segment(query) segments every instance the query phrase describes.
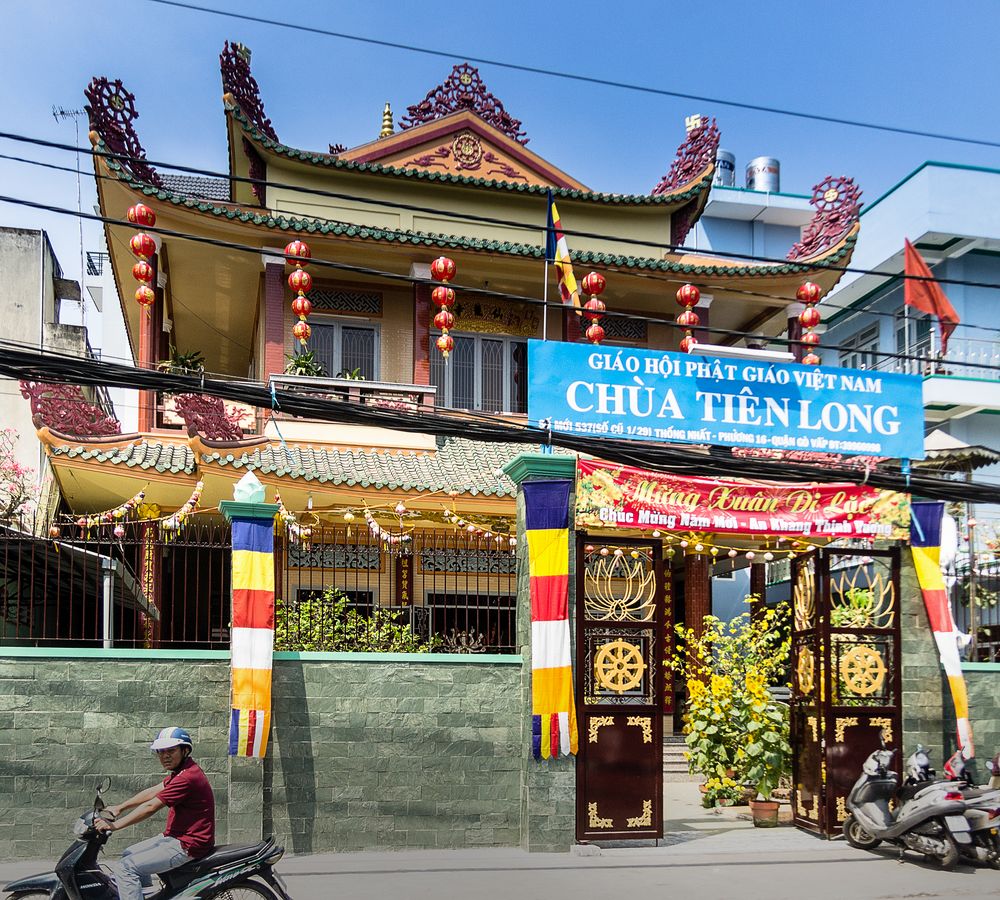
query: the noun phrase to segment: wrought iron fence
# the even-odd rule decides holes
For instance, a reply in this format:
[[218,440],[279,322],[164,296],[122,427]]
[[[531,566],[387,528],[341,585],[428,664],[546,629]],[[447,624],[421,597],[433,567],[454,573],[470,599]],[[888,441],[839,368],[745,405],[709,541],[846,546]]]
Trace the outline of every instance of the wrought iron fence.
[[[55,525],[24,520],[0,522],[0,575],[4,599],[0,645],[74,645],[116,647],[229,648],[231,547],[229,526],[224,521],[194,518],[172,537],[160,530],[156,521],[111,520],[87,527],[66,523]],[[508,543],[456,531],[428,529],[411,532],[409,540],[391,544],[372,534],[366,526],[317,526],[308,544],[294,543],[280,533],[275,543],[276,643],[278,649],[325,650],[397,650],[430,649],[454,652],[512,652],[516,647],[516,559]]]
[[975,646],[972,653],[974,659],[980,661],[1000,661],[1000,559],[980,560],[973,571],[970,567],[960,568],[956,573],[956,579],[951,589],[952,607],[957,627],[963,632],[971,634],[975,632]]

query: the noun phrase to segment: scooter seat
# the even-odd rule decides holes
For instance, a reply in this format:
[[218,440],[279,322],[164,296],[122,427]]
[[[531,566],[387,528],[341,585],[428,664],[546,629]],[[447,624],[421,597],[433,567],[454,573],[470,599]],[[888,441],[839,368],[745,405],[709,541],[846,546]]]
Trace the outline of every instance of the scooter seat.
[[273,842],[273,838],[261,842],[256,845],[225,845],[219,846],[209,855],[193,861],[170,871],[171,879],[178,881],[187,880],[206,871],[223,867],[257,855],[264,851]]

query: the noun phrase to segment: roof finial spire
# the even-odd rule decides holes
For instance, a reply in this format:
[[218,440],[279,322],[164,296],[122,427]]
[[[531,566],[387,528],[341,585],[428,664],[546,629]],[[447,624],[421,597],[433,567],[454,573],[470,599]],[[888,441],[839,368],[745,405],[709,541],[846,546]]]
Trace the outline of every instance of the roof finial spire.
[[394,127],[393,116],[389,102],[386,101],[382,116],[382,126],[379,135],[380,139],[394,135]]

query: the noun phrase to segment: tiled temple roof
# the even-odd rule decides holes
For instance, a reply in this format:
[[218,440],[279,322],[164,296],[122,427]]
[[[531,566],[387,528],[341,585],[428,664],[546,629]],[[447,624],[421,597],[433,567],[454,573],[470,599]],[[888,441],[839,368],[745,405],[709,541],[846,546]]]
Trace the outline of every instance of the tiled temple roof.
[[75,446],[52,446],[51,455],[103,462],[165,473],[177,473],[192,474],[195,470],[195,455],[189,447],[183,444],[142,442],[118,448],[89,447],[85,445]]

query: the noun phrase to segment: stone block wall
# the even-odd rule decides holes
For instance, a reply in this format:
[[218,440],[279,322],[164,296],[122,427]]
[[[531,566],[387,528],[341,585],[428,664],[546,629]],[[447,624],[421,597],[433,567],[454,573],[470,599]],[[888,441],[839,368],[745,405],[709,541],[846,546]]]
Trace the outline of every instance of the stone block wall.
[[[973,663],[964,665],[964,673],[968,687],[970,716],[978,759],[980,762],[978,774],[981,779],[985,779],[988,774],[984,763],[1000,751],[1000,663]],[[954,750],[955,740],[954,735],[949,735],[951,739],[950,748]]]
[[[217,794],[217,842],[249,843],[272,831],[294,853],[346,850],[519,844],[523,732],[521,666],[518,657],[412,657],[336,654],[315,655],[304,660],[278,653],[274,667],[274,723],[269,751],[265,760],[228,759],[229,664],[225,654],[190,653],[181,657],[146,651],[77,651],[77,657],[7,655],[0,659],[0,825],[0,852],[8,858],[52,858],[66,850],[73,821],[92,801],[99,776],[112,776],[111,800],[124,799],[163,776],[148,746],[153,734],[165,725],[180,724],[192,730],[197,756]],[[112,838],[111,853],[155,832],[163,823],[159,817]]]

